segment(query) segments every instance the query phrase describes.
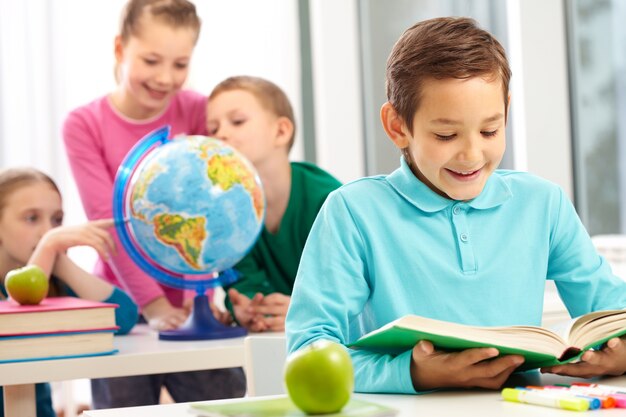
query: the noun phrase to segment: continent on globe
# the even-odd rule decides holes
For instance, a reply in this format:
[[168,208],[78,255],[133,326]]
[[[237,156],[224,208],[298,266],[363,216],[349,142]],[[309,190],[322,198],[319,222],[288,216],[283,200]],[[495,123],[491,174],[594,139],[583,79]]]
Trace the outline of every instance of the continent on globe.
[[165,170],[158,164],[153,164],[155,165],[148,166],[145,173],[138,179],[132,191],[131,198],[132,202],[131,206],[132,215],[137,217],[137,218],[145,221],[147,220],[143,214],[139,211],[135,211],[135,203],[144,199],[149,186],[155,177]]
[[262,220],[264,213],[264,202],[262,189],[258,185],[253,174],[247,166],[242,162],[241,158],[231,154],[224,155],[220,154],[214,154],[208,161],[207,174],[211,181],[225,191],[228,190],[236,184],[240,184],[248,193],[251,196],[257,219]]
[[205,224],[205,217],[186,218],[177,214],[162,213],[154,216],[154,232],[156,237],[163,243],[171,246],[194,268],[200,270],[201,266],[199,261],[202,249],[202,242],[204,242],[206,237]]

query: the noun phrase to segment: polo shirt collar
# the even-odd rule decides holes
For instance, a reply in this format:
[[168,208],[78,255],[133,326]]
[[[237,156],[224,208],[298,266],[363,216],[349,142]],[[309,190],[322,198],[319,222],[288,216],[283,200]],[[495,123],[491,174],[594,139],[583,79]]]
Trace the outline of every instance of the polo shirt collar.
[[[389,175],[387,177],[388,183],[401,195],[419,209],[426,212],[437,212],[457,203],[459,201],[449,199],[438,194],[432,190],[415,176],[402,156],[401,159],[401,166]],[[512,197],[511,189],[496,170],[490,177],[480,195],[474,199],[465,203],[475,209],[482,210],[492,208],[502,204]]]

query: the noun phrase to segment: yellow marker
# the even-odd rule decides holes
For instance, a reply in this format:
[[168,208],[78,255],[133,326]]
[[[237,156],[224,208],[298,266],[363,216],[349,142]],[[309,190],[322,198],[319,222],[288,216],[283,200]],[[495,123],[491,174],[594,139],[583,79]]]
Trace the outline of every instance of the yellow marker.
[[503,399],[507,401],[531,404],[576,411],[587,411],[589,408],[589,402],[584,399],[570,395],[556,396],[554,394],[543,393],[539,391],[534,391],[522,389],[506,388],[503,389],[501,394]]

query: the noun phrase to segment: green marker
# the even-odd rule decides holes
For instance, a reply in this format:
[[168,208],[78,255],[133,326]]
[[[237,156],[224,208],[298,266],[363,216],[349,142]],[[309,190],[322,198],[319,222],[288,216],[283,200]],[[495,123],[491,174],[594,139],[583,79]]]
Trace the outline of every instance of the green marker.
[[583,398],[576,397],[571,395],[555,395],[552,393],[545,393],[538,391],[534,391],[522,389],[507,388],[503,389],[501,394],[503,399],[507,401],[531,404],[574,411],[587,411],[589,408],[589,402]]

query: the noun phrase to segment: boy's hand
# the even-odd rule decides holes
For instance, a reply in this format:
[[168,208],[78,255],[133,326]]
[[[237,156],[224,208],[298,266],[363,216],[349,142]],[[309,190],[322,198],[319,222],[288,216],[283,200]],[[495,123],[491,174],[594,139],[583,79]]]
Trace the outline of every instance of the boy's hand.
[[248,307],[248,311],[253,314],[254,320],[255,323],[264,330],[275,331],[284,331],[285,327],[285,320],[291,297],[281,293],[273,293],[263,297],[263,298],[258,305],[252,305]]
[[253,323],[253,314],[249,313],[248,310],[251,305],[257,305],[263,297],[262,294],[256,294],[254,298],[252,299],[232,288],[227,292],[232,305],[235,318],[240,325],[250,330],[257,331],[252,329]]
[[524,361],[523,357],[516,355],[509,355],[497,358],[498,350],[494,348],[478,348],[452,353],[436,351],[431,343],[427,341],[420,341],[412,350],[411,375],[415,389],[419,391],[448,387],[460,387],[465,388],[476,387],[492,389],[499,389],[510,375]]
[[245,327],[253,332],[274,331],[283,331],[285,319],[291,297],[278,293],[273,293],[265,296],[258,292],[252,299],[231,288],[228,293],[234,311],[235,317],[241,326]]
[[589,378],[597,376],[606,375],[618,376],[626,373],[626,338],[611,338],[600,351],[587,351],[582,356],[580,362],[544,368],[540,369],[542,373],[554,373],[560,375],[585,378]]

